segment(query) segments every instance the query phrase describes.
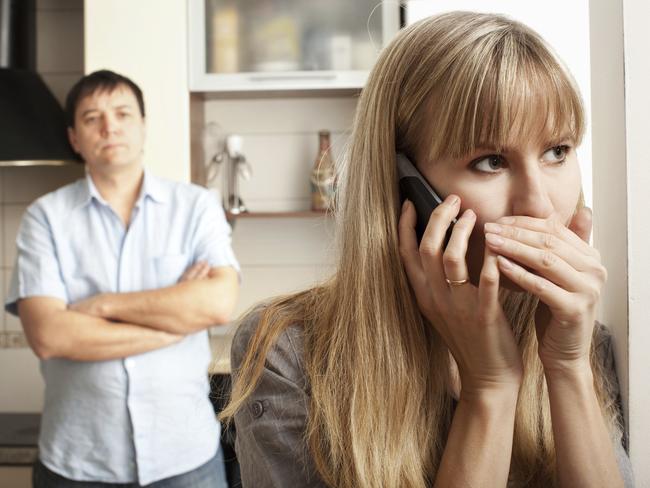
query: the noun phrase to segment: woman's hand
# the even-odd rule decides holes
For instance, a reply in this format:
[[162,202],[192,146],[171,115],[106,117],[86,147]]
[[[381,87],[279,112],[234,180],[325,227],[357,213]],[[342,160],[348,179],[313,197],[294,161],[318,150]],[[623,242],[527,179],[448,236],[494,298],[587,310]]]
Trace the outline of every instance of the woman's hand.
[[468,280],[469,276],[465,257],[470,236],[476,221],[476,215],[470,210],[465,211],[454,226],[448,245],[444,246],[447,229],[460,210],[460,198],[451,194],[432,213],[421,242],[418,248],[415,229],[416,215],[414,205],[407,200],[402,208],[399,225],[400,254],[421,312],[437,330],[449,348],[458,366],[462,387],[462,396],[500,391],[518,392],[522,376],[522,360],[511,329],[498,300],[499,282],[499,271],[495,254],[486,248],[484,262],[478,287],[468,281],[463,284],[448,284],[445,278],[455,281]]
[[499,268],[504,275],[525,290],[539,297],[540,303],[536,316],[540,358],[546,370],[564,370],[576,368],[589,368],[589,354],[598,301],[607,273],[601,262],[599,252],[587,244],[591,229],[591,210],[584,208],[577,212],[568,228],[554,215],[547,219],[520,216],[500,218],[496,224],[489,223],[485,225],[487,247],[498,254]]

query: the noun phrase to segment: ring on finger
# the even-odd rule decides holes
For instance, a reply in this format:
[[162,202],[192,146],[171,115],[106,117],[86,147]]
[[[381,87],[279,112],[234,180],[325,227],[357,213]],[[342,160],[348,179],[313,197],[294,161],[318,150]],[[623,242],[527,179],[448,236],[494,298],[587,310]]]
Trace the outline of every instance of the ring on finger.
[[461,286],[465,284],[469,281],[467,278],[462,280],[451,280],[447,278],[445,278],[446,281],[448,285],[453,286]]

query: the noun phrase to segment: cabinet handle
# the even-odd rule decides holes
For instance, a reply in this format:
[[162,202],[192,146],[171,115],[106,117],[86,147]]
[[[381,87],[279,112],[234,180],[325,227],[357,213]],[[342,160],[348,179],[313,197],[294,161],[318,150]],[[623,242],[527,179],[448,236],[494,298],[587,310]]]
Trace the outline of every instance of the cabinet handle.
[[297,74],[253,74],[249,75],[249,81],[254,82],[281,81],[327,81],[334,80],[338,77],[336,73],[326,74],[295,73]]

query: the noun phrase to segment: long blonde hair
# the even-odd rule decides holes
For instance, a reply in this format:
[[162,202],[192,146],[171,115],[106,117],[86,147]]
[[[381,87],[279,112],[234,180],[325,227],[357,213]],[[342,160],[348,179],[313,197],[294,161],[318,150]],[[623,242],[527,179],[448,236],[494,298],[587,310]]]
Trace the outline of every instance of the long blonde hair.
[[[380,55],[359,100],[351,140],[344,167],[338,214],[339,261],[336,273],[327,282],[305,291],[271,300],[264,309],[246,355],[235,377],[231,400],[222,417],[231,418],[254,391],[268,352],[288,325],[300,324],[304,337],[304,365],[311,392],[305,436],[318,473],[330,487],[424,487],[433,484],[453,414],[450,353],[433,326],[422,318],[407,280],[398,252],[399,201],[395,157],[396,150],[435,158],[444,155],[465,155],[486,140],[497,147],[525,134],[557,135],[568,130],[578,144],[584,130],[582,104],[573,80],[539,36],[524,25],[496,15],[454,12],[422,20],[402,30]],[[525,374],[517,408],[510,476],[511,486],[555,487],[555,459],[549,405],[542,367],[538,358],[534,321],[537,299],[529,294],[501,291],[502,301],[524,358]],[[593,353],[597,392],[613,435],[617,434],[616,409]]]

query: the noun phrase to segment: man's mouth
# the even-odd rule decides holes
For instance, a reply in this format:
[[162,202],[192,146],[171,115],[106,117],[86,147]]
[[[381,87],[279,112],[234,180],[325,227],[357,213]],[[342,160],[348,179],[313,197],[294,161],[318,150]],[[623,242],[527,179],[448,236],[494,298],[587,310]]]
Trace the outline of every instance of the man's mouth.
[[102,150],[109,150],[119,148],[124,148],[125,146],[124,144],[116,143],[114,144],[107,144],[103,146],[102,145]]

